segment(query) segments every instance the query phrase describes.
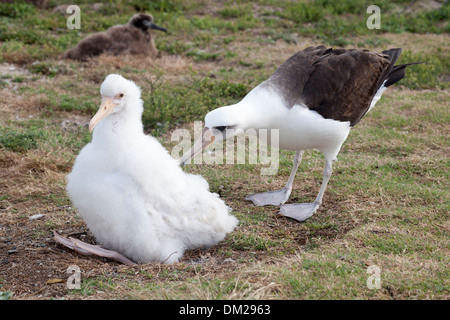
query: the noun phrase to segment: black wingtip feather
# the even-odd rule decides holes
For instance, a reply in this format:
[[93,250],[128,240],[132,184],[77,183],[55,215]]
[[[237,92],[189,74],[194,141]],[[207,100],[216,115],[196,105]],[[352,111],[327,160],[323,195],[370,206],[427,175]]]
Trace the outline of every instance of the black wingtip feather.
[[394,67],[387,77],[386,81],[384,84],[385,87],[388,87],[394,84],[399,81],[405,76],[405,72],[406,66],[394,66]]
[[382,51],[382,53],[389,56],[389,59],[393,65],[397,60],[401,54],[402,53],[402,49],[400,48],[393,48],[391,49],[390,49]]
[[[377,89],[378,90],[388,78],[393,69],[395,64],[402,52],[402,48],[394,48],[382,51],[383,54],[388,56],[390,62],[387,68],[384,70],[379,79],[376,87]],[[374,96],[376,92],[375,90],[374,94]]]
[[399,65],[394,66],[387,76],[386,81],[384,84],[385,87],[388,87],[394,84],[402,79],[405,75],[405,71],[407,66],[425,63],[428,63],[426,62],[413,62],[415,63],[410,63]]

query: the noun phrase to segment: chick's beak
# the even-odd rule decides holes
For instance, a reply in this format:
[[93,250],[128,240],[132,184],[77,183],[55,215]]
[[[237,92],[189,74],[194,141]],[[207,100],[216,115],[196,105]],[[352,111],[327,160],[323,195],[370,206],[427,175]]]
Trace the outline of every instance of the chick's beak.
[[90,121],[89,126],[89,131],[92,132],[94,128],[99,122],[113,111],[114,107],[111,97],[102,97],[102,101],[98,111]]
[[167,32],[167,29],[159,26],[153,23],[152,22],[150,28],[153,29],[165,32]]
[[206,148],[206,147],[214,142],[215,138],[211,130],[207,127],[205,127],[202,132],[201,136],[200,137],[195,143],[192,148],[183,155],[181,159],[181,166],[183,166],[193,158],[196,154]]
[[160,31],[167,32],[167,29],[159,26],[150,21],[144,20],[143,23],[146,27],[151,29],[158,30]]

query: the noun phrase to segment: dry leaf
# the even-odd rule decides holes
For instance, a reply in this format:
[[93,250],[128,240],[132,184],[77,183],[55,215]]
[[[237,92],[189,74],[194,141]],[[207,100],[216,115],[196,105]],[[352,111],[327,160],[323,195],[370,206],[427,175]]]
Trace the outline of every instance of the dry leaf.
[[50,279],[46,281],[46,284],[48,284],[61,283],[65,281],[63,279],[53,278],[54,279]]

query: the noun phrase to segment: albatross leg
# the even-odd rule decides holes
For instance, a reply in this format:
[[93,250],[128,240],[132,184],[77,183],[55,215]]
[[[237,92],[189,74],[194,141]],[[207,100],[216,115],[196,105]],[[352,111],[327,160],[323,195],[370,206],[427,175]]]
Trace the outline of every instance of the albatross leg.
[[285,203],[288,199],[291,193],[292,189],[293,182],[298,168],[301,161],[302,160],[303,150],[298,150],[295,155],[293,167],[286,185],[284,188],[278,190],[261,193],[250,195],[246,197],[246,200],[252,201],[255,205],[259,206],[270,205],[281,205]]
[[303,221],[307,219],[312,216],[322,203],[322,199],[332,172],[332,160],[327,159],[323,173],[323,180],[318,194],[314,202],[310,203],[290,204],[285,205],[281,206],[280,210],[280,214],[284,216],[292,218],[298,221]]
[[119,253],[115,251],[105,249],[97,245],[88,244],[80,240],[71,237],[67,238],[60,235],[56,232],[54,232],[54,240],[59,243],[83,255],[94,255],[108,258],[116,260],[124,264],[129,265],[135,265],[135,263]]

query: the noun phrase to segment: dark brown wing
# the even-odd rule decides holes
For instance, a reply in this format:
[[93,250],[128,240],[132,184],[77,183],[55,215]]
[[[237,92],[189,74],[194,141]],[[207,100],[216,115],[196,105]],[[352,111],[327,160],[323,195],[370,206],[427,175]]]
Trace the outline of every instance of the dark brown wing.
[[303,103],[311,109],[316,111],[324,117],[342,121],[350,121],[351,126],[356,125],[368,110],[370,106],[371,102],[377,91],[389,74],[390,68],[396,61],[389,61],[387,55],[379,54],[363,50],[352,50],[340,51],[335,54],[333,49],[332,53],[316,64],[316,68],[305,85],[302,96]]
[[314,63],[320,58],[327,54],[327,48],[323,46],[316,47],[309,47],[293,55],[280,66],[265,83],[266,85],[275,86],[282,96],[286,104],[291,107],[301,99],[304,87],[315,68]]
[[91,57],[97,56],[109,50],[111,42],[112,42],[110,36],[105,32],[100,32],[91,35],[83,39],[79,42],[75,48],[68,50],[65,54],[65,58],[77,60],[86,61]]
[[291,107],[295,104],[304,104],[310,109],[316,111],[325,118],[343,121],[350,121],[352,126],[357,124],[370,107],[371,102],[377,91],[393,70],[394,64],[401,52],[401,49],[392,49],[379,54],[366,50],[348,49],[329,49],[321,47],[311,47],[297,53],[280,66],[270,78],[268,82],[276,86],[281,93],[286,103]]

